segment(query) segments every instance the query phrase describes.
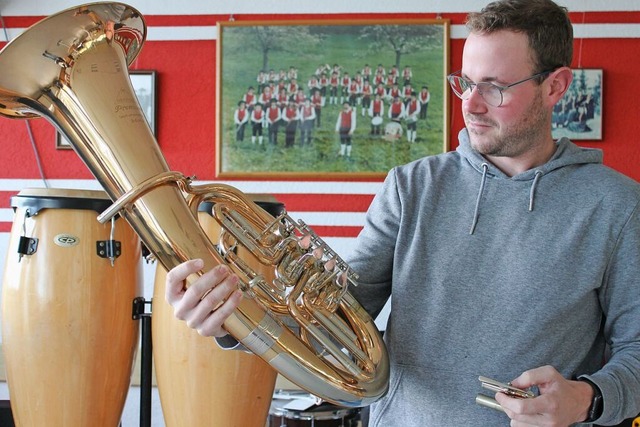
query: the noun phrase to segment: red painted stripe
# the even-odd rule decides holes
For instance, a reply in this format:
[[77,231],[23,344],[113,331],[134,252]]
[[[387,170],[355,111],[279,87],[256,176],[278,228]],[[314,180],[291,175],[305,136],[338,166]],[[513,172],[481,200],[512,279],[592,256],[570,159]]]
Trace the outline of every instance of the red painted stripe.
[[373,199],[373,195],[328,194],[275,194],[276,199],[284,204],[287,211],[297,212],[366,212]]
[[18,194],[18,191],[0,191],[0,208],[9,208],[11,205],[10,201],[11,197],[12,197]]
[[0,222],[0,232],[10,232],[12,227],[13,223],[9,222]]
[[[387,14],[373,13],[355,13],[351,14],[233,14],[233,19],[238,22],[245,21],[296,21],[311,20],[315,21],[343,19],[347,20],[360,19],[366,20],[371,19],[375,20],[382,19],[429,19],[437,17],[434,13],[391,13]],[[229,21],[231,15],[146,15],[141,11],[148,26],[200,26],[215,25],[219,22]],[[578,12],[569,12],[570,18],[574,24],[587,23],[640,23],[640,13],[624,11]],[[6,16],[3,20],[7,28],[26,28],[46,17],[44,16]],[[449,19],[452,24],[463,24],[466,18],[467,13],[442,13],[440,18]]]

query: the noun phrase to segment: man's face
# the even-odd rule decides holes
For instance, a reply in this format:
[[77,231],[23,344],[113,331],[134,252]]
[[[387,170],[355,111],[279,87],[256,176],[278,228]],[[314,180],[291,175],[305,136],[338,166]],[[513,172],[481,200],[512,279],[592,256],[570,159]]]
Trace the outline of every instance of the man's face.
[[[471,97],[462,103],[462,109],[466,126],[468,130],[472,147],[483,155],[515,157],[526,152],[536,145],[545,142],[548,110],[544,107],[541,85],[532,80],[507,89],[503,93],[503,104],[499,107],[494,107],[486,103],[474,87]],[[462,76],[472,82],[491,82],[499,86],[505,86],[526,78],[539,71],[534,69],[531,53],[526,35],[504,30],[488,34],[470,34],[465,43],[463,54]]]

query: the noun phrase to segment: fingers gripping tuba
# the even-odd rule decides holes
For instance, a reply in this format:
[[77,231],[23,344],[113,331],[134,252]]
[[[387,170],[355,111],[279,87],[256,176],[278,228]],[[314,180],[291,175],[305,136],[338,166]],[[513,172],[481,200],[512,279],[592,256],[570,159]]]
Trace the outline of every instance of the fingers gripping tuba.
[[[197,185],[179,173],[170,171],[138,104],[126,69],[139,52],[146,36],[145,23],[139,12],[127,5],[119,3],[93,3],[67,10],[44,19],[5,46],[0,55],[0,115],[21,118],[44,117],[62,132],[114,202],[98,219],[103,223],[118,213],[128,221],[158,261],[168,270],[188,259],[202,258],[205,262],[204,272],[224,262],[240,277],[240,287],[244,294],[241,304],[224,325],[228,332],[292,382],[322,399],[344,406],[366,406],[381,397],[388,388],[389,365],[385,346],[374,323],[348,291],[348,283],[355,283],[356,276],[344,261],[302,222],[296,222],[285,213],[275,219],[253,203],[239,190],[223,184]],[[197,206],[204,201],[213,201],[213,213],[223,230],[219,241],[214,246],[197,222]],[[246,247],[255,259],[273,269],[275,279],[268,282],[235,253],[239,245]],[[302,249],[298,240],[309,235],[310,247]],[[324,254],[320,260],[312,254],[321,248]]]

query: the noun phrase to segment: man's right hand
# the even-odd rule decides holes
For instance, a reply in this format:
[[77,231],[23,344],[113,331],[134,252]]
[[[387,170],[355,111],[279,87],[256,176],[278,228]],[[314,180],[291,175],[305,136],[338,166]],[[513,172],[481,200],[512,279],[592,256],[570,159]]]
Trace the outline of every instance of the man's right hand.
[[177,318],[186,322],[189,327],[196,330],[200,335],[205,336],[221,337],[228,334],[223,328],[223,324],[239,304],[243,293],[237,288],[238,278],[226,265],[219,265],[201,276],[186,288],[185,283],[186,278],[202,269],[204,265],[202,260],[197,259],[184,262],[170,270],[166,277],[166,288],[165,297],[167,301],[174,309],[174,314]]

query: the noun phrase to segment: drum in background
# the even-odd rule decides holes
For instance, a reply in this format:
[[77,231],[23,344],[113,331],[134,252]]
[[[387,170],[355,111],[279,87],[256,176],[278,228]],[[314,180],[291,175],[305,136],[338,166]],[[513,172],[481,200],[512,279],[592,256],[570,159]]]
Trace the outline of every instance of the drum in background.
[[3,282],[2,321],[3,344],[12,410],[17,426],[38,426],[59,427],[96,425],[115,426],[119,424],[129,388],[133,363],[138,343],[138,321],[132,320],[132,300],[142,294],[141,241],[125,220],[120,218],[111,223],[101,224],[96,219],[98,214],[110,206],[111,202],[104,192],[54,189],[34,189],[22,191],[11,200],[15,215],[10,237]]
[[376,126],[378,126],[382,124],[383,122],[383,118],[380,116],[376,116],[371,119],[371,125]]
[[[159,264],[156,271],[152,316],[153,347],[155,370],[162,409],[167,427],[198,426],[223,426],[264,427],[267,419],[277,373],[270,365],[257,356],[241,351],[221,350],[213,338],[203,337],[174,316],[172,307],[165,301],[166,270]],[[215,243],[220,236],[220,225],[211,215],[212,202],[199,205],[198,219],[207,236]],[[284,206],[272,197],[249,195],[260,206],[275,217],[284,210]],[[243,248],[239,247],[238,252],[245,262],[265,276],[267,280],[273,279],[273,272],[259,267],[259,262]]]
[[393,121],[386,124],[385,126],[383,139],[390,141],[394,141],[399,139],[402,137],[403,131],[402,124]]
[[269,413],[269,422],[268,427],[353,427],[358,425],[360,409],[339,407],[325,402],[315,405],[313,396],[303,391],[289,390],[277,390],[274,394]]

